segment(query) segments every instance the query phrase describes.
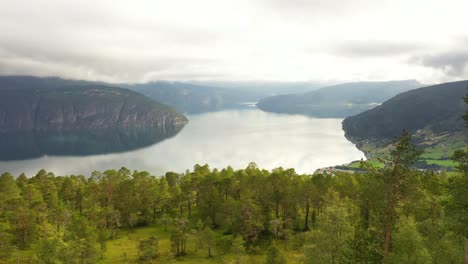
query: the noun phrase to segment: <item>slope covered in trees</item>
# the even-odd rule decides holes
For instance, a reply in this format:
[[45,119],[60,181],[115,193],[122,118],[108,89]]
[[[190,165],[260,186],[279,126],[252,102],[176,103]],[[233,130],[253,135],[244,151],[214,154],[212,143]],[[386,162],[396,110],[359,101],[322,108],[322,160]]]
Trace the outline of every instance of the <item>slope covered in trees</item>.
[[446,160],[457,149],[464,147],[468,144],[467,132],[462,117],[467,107],[463,99],[467,93],[468,81],[461,81],[457,82],[446,83],[417,89],[400,94],[385,102],[381,105],[355,116],[346,118],[343,122],[343,128],[348,139],[354,143],[369,156],[379,155],[382,150],[387,148],[391,141],[395,137],[404,129],[414,134],[414,142],[427,152],[422,156],[433,160]]
[[303,114],[318,117],[345,117],[357,114],[374,107],[395,95],[422,86],[416,81],[410,79],[405,81],[370,82],[346,83],[322,88],[317,90],[302,94],[292,94],[280,95],[264,98],[258,102],[258,107],[265,111],[281,113],[298,114]]
[[458,157],[460,172],[449,175],[413,170],[411,165],[420,153],[411,145],[409,136],[405,133],[395,144],[385,168],[379,169],[363,163],[366,172],[361,174],[338,173],[334,175],[297,175],[293,169],[278,168],[271,171],[261,170],[252,162],[246,169],[234,170],[230,167],[220,170],[196,165],[193,170],[181,174],[170,172],[161,177],[155,177],[144,171],[131,171],[125,168],[92,173],[89,178],[82,176],[58,176],[43,170],[30,179],[23,174],[16,178],[6,172],[0,178],[0,262],[12,263],[19,254],[21,263],[119,263],[154,262],[167,263],[173,261],[218,263],[222,262],[307,263],[459,263],[463,260],[464,240],[467,234],[466,219],[466,185],[468,174],[466,159]]

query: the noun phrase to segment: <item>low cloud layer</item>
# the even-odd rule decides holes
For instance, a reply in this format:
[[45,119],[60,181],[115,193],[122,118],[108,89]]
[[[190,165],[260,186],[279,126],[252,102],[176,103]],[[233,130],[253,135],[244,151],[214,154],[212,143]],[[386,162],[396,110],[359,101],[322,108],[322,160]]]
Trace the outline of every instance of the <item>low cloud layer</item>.
[[468,56],[465,12],[468,8],[468,3],[463,0],[433,1],[413,0],[376,1],[370,0],[343,1],[339,0],[223,0],[176,0],[172,1],[144,0],[133,2],[123,0],[83,1],[18,0],[2,3],[0,15],[0,75],[25,74],[120,82],[143,82],[153,80],[240,81],[262,80],[275,81],[339,81],[413,79],[426,83],[468,78],[467,62]]
[[450,51],[437,54],[429,55],[422,55],[414,58],[410,61],[424,65],[422,66],[433,68],[437,70],[441,70],[449,76],[458,77],[468,77],[468,49],[466,50],[454,51]]
[[344,43],[340,43],[336,48],[330,51],[333,53],[342,56],[347,56],[355,58],[364,57],[382,57],[404,55],[416,52],[423,47],[421,44],[415,43],[406,43],[386,41],[374,41],[365,42],[361,41]]

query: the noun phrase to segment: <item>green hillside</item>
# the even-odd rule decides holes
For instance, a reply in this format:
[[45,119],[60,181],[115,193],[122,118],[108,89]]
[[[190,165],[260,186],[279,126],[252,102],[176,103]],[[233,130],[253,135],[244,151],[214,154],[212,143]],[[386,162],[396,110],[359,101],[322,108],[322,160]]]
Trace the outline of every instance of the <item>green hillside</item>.
[[343,122],[343,127],[346,137],[364,151],[368,157],[374,159],[388,154],[389,145],[394,137],[398,136],[402,130],[406,130],[413,134],[414,142],[426,152],[421,156],[420,167],[453,167],[453,163],[447,160],[455,150],[465,148],[468,144],[468,134],[462,117],[467,108],[463,99],[467,92],[468,81],[460,81],[421,88],[400,94],[383,103],[375,108],[354,116],[346,118]]

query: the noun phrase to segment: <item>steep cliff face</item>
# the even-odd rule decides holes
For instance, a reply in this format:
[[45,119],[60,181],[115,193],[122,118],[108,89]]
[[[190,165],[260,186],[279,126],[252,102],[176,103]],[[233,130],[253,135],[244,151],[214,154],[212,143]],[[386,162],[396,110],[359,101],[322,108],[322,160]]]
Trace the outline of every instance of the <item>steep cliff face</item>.
[[57,87],[50,88],[42,87],[38,88],[28,87],[17,88],[13,86],[0,87],[0,133],[29,131],[44,132],[74,131],[121,128],[150,128],[171,129],[183,126],[188,121],[185,117],[166,105],[159,104],[144,96],[126,89],[96,85]]

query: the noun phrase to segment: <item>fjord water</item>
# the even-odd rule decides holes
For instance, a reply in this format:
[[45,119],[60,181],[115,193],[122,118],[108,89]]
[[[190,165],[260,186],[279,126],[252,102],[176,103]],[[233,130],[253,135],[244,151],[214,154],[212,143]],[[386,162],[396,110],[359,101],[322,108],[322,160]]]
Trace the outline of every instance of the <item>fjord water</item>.
[[347,141],[341,128],[341,119],[322,119],[296,115],[287,115],[268,113],[255,109],[249,110],[233,110],[207,113],[189,116],[189,122],[180,132],[154,144],[146,147],[118,153],[81,156],[70,156],[73,152],[66,156],[61,147],[60,156],[46,156],[26,160],[0,161],[0,172],[7,171],[17,175],[23,172],[32,177],[39,169],[45,169],[59,175],[82,174],[88,177],[93,170],[119,169],[122,165],[132,170],[146,170],[155,175],[160,175],[168,171],[183,172],[188,169],[192,169],[195,164],[209,164],[211,168],[222,168],[228,166],[235,168],[245,168],[249,162],[255,162],[260,168],[271,169],[281,166],[285,168],[294,168],[299,173],[312,173],[318,168],[346,163],[365,157],[353,144]]

